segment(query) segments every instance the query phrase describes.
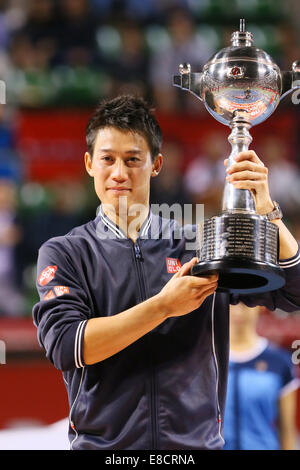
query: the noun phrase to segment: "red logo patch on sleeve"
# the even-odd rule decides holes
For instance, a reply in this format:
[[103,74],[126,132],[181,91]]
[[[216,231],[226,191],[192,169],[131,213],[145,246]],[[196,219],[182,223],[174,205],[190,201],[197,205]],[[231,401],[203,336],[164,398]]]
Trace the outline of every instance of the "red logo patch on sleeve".
[[54,289],[56,296],[60,296],[64,294],[69,293],[69,288],[66,286],[55,286]]
[[44,296],[43,300],[48,300],[54,298],[55,296],[52,290],[51,290]]
[[180,260],[175,258],[166,258],[167,272],[173,274],[180,270],[181,266]]
[[45,286],[46,285],[54,278],[56,270],[57,270],[57,266],[48,266],[42,271],[38,278],[38,282],[41,286]]

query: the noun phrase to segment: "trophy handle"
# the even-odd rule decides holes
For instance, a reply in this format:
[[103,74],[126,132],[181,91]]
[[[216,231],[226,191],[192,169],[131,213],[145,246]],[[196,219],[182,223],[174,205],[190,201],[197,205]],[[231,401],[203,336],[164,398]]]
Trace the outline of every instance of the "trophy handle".
[[192,73],[190,64],[184,63],[179,66],[179,70],[180,74],[173,76],[173,85],[182,89],[190,91],[194,95],[203,102],[202,95],[202,79],[203,73]]
[[280,100],[293,91],[300,88],[300,61],[295,61],[292,65],[292,71],[285,71],[281,72],[282,82],[282,91],[281,95]]

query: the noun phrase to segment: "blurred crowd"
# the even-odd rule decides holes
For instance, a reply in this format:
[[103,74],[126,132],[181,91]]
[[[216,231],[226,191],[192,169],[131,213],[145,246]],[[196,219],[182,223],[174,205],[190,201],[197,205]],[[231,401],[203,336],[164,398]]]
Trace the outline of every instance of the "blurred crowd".
[[[247,18],[247,27],[254,35],[256,45],[270,53],[281,69],[290,69],[292,62],[300,58],[299,43],[300,8],[295,1],[277,2],[266,0],[233,1],[210,0],[0,0],[0,79],[6,83],[6,104],[0,109],[0,316],[14,316],[31,315],[31,308],[36,299],[35,280],[35,266],[38,247],[52,236],[64,234],[72,228],[93,218],[98,204],[88,181],[56,181],[42,182],[29,180],[23,167],[14,127],[18,110],[60,109],[93,107],[102,97],[113,97],[120,93],[137,93],[152,102],[159,113],[172,116],[181,113],[194,114],[208,113],[194,97],[172,86],[172,76],[177,73],[179,63],[189,62],[194,70],[200,71],[208,58],[221,48],[229,45],[230,33],[238,28],[240,16]],[[224,182],[224,170],[223,161],[229,148],[222,134],[211,132],[203,139],[200,148],[194,148],[192,158],[186,159],[186,148],[174,138],[165,140],[163,151],[166,157],[163,171],[153,184],[151,202],[160,203],[205,203],[205,216],[210,216],[219,212]],[[284,135],[273,135],[260,140],[257,150],[270,170],[270,187],[272,198],[279,201],[285,214],[285,220],[300,242],[300,142],[294,142],[293,153]],[[297,120],[296,127],[300,125],[300,112],[287,101],[281,105],[287,109],[292,106]]]
[[252,0],[248,3],[237,0],[139,0],[0,0],[0,75],[7,85],[7,95],[9,102],[28,107],[80,105],[94,104],[101,97],[132,90],[157,101],[163,109],[182,109],[182,102],[178,101],[179,95],[171,85],[171,77],[178,69],[178,64],[185,61],[200,70],[209,57],[218,49],[228,44],[231,31],[238,29],[240,16],[246,17],[248,26],[255,36],[255,44],[271,54],[280,66],[289,68],[297,56],[299,41],[297,37],[297,5],[293,7],[293,0],[278,2],[267,0]]

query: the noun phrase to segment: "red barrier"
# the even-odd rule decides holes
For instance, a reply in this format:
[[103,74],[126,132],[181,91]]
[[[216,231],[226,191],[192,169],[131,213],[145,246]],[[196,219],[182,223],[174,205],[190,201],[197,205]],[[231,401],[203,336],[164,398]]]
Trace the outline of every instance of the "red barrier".
[[68,416],[68,411],[67,394],[61,372],[56,369],[46,360],[10,360],[4,365],[0,365],[1,382],[0,393],[0,401],[1,405],[0,414],[0,428],[25,425],[31,423],[37,425],[50,424]]

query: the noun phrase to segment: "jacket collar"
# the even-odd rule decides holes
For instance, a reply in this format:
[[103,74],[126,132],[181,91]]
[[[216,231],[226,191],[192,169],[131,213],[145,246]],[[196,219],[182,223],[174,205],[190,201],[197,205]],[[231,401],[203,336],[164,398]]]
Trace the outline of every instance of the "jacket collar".
[[[124,231],[117,225],[105,214],[103,210],[102,205],[101,204],[99,209],[98,216],[98,217],[107,228],[116,238],[121,239],[126,239],[128,238]],[[150,209],[147,217],[143,223],[140,229],[139,234],[139,238],[148,238],[148,234],[150,231],[151,224],[153,216],[151,211]]]

